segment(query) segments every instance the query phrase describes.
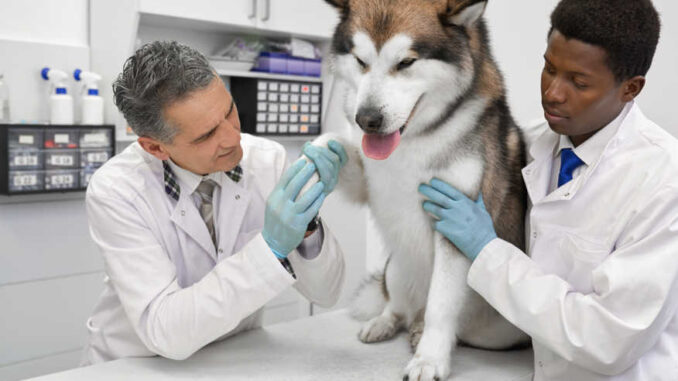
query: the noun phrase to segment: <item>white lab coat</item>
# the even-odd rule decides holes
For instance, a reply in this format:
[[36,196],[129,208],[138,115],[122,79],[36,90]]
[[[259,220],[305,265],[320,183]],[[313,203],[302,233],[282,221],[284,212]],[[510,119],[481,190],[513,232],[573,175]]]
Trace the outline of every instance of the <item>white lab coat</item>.
[[500,239],[493,240],[483,249],[470,268],[467,282],[506,318],[533,338],[535,357],[535,380],[577,381],[600,380],[632,381],[659,380],[676,381],[678,375],[678,141],[642,115],[638,106],[634,104],[598,160],[568,183],[548,194],[554,151],[558,144],[558,135],[547,129],[530,150],[531,163],[522,170],[532,205],[528,214],[528,247],[532,260],[516,247]]
[[176,201],[166,193],[162,161],[145,152],[136,142],[111,160],[94,174],[87,191],[87,209],[91,233],[104,258],[106,274],[104,292],[87,324],[89,339],[82,364],[90,364],[122,357],[159,355],[182,360],[213,340],[261,325],[261,309],[265,304],[291,285],[313,302],[325,306],[333,305],[339,296],[344,274],[343,254],[326,225],[322,226],[324,237],[319,256],[306,260],[295,250],[288,257],[297,277],[296,281],[283,267],[262,238],[265,202],[287,166],[285,150],[280,144],[242,133],[243,160],[243,178],[237,183],[227,178],[221,183],[219,204],[215,204],[218,243],[216,248],[190,194],[182,191]]

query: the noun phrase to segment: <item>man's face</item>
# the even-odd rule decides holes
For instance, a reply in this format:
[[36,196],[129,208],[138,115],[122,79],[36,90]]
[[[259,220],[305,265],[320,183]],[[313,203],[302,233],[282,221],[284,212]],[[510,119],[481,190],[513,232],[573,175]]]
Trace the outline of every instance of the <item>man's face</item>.
[[545,62],[541,77],[541,86],[542,104],[550,129],[559,134],[568,135],[576,146],[582,143],[614,119],[621,111],[625,103],[621,84],[616,81],[614,75],[606,63],[607,53],[602,48],[574,39],[567,39],[555,28],[549,37],[547,49],[544,56]]
[[203,175],[219,171],[227,171],[233,169],[242,159],[243,153],[240,143],[240,124],[237,109],[232,98],[220,78],[216,77],[206,88],[195,91],[186,98],[171,104],[164,109],[164,119],[179,131],[171,144],[163,144],[163,148],[168,152],[170,157],[177,165],[194,173]]

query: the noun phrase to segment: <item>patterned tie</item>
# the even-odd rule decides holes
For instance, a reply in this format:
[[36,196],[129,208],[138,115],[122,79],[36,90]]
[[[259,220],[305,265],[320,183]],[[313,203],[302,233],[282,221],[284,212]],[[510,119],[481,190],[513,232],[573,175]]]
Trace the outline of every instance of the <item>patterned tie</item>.
[[213,205],[212,202],[214,189],[217,185],[217,183],[210,179],[204,179],[199,185],[195,192],[201,197],[200,214],[205,222],[213,242],[216,248],[216,239],[214,223]]
[[561,151],[561,165],[559,173],[558,183],[558,187],[563,185],[572,180],[573,171],[578,167],[584,163],[570,148],[566,148]]

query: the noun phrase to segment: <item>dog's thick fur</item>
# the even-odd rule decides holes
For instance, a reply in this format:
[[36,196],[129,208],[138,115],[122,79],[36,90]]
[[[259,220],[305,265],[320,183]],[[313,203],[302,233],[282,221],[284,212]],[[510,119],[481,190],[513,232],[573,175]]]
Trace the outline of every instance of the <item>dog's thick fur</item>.
[[322,135],[314,144],[325,144],[331,137],[342,142],[349,154],[349,163],[341,172],[338,189],[357,201],[367,203],[381,231],[389,257],[383,273],[374,275],[360,289],[354,305],[354,315],[369,320],[358,335],[363,342],[388,340],[402,328],[408,329],[415,354],[403,373],[411,380],[445,379],[449,374],[451,353],[458,340],[479,348],[504,349],[527,343],[528,337],[505,320],[465,283],[470,261],[452,244],[433,229],[433,219],[422,210],[423,197],[417,192],[418,184],[429,182],[434,176],[444,180],[475,200],[481,191],[499,237],[523,249],[526,194],[520,171],[525,164],[525,150],[521,134],[508,109],[501,75],[490,53],[486,28],[482,17],[487,1],[471,0],[325,0],[340,10],[340,19],[332,43],[333,66],[337,76],[346,83],[345,112],[355,131],[383,135],[402,131],[402,141],[385,161],[367,158],[358,141],[344,136]]

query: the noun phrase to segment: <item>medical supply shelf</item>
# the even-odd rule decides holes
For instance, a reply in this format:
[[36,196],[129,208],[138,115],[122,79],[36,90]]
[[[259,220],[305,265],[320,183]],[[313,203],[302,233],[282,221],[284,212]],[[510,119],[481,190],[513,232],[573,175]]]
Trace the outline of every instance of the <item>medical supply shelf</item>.
[[0,194],[11,195],[77,191],[85,190],[93,173],[115,153],[115,129],[113,125],[44,125],[0,124]]

